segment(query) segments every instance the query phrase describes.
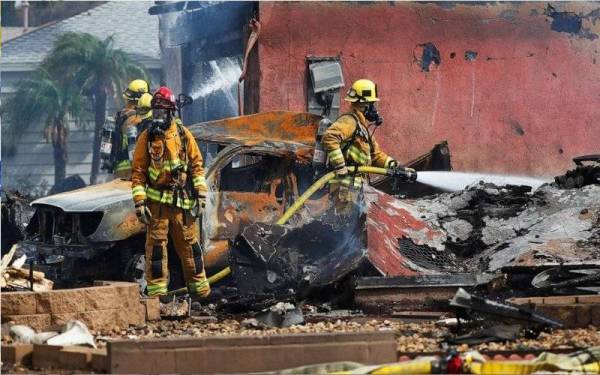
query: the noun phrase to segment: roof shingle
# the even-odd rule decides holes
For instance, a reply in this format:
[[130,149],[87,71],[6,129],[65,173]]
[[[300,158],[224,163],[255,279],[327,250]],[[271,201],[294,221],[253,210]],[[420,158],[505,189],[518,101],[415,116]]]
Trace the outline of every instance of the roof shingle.
[[89,33],[103,40],[109,36],[114,35],[115,48],[120,48],[143,64],[156,64],[160,58],[160,50],[158,36],[158,17],[149,15],[147,9],[154,5],[152,1],[112,1],[56,23],[45,26],[4,43],[0,60],[4,64],[39,64],[52,49],[54,41],[61,35],[67,32]]

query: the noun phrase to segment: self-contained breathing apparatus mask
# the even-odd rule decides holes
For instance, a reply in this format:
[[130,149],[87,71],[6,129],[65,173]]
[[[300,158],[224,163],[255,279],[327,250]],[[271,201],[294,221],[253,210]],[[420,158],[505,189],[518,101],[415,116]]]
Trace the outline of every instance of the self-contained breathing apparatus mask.
[[379,114],[375,105],[372,101],[366,107],[364,111],[364,115],[366,120],[370,122],[374,123],[374,125],[379,126],[383,123],[383,117]]
[[167,109],[160,108],[156,108],[152,110],[153,112],[153,117],[152,121],[148,130],[150,136],[153,137],[159,136],[163,136],[170,126],[171,122],[171,111]]

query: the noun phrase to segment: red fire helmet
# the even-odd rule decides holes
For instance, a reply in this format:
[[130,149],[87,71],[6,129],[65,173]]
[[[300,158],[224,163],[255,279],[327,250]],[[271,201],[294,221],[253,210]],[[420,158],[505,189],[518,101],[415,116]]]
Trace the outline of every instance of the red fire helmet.
[[175,110],[176,106],[175,98],[172,92],[169,88],[165,86],[161,86],[154,94],[151,103],[152,108],[161,108]]

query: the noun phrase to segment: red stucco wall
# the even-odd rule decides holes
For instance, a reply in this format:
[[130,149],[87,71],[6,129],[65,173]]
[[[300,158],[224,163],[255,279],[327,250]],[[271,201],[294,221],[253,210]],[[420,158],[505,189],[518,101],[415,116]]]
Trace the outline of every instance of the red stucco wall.
[[[469,5],[373,2],[369,3],[260,2],[259,15],[262,28],[258,46],[260,82],[259,111],[281,109],[306,111],[306,55],[341,55],[347,88],[357,78],[370,78],[378,83],[380,92],[380,109],[385,119],[384,125],[375,133],[383,147],[402,162],[426,151],[438,140],[448,139],[456,170],[525,174],[551,176],[571,167],[571,158],[580,154],[600,153],[600,40],[596,38],[595,13],[591,13],[599,4],[555,3],[557,10],[569,10],[583,15],[581,33],[573,34],[551,30],[552,18],[543,14],[546,3],[486,5]],[[421,44],[431,42],[439,49],[442,61],[439,66],[431,65],[431,72],[420,71]],[[467,61],[464,56],[466,50],[478,52],[475,60]]]

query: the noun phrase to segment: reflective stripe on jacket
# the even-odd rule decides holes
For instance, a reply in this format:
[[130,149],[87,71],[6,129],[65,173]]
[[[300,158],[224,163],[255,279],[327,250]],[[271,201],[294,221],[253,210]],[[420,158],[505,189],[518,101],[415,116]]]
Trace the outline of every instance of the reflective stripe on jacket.
[[[357,110],[353,110],[352,112],[341,115],[326,131],[323,137],[323,142],[326,153],[327,152],[329,164],[334,168],[339,168],[345,165],[388,167],[390,163],[393,159],[383,152],[374,137],[369,136],[364,115]],[[329,183],[340,183],[348,186],[351,184],[352,176],[341,179],[337,178]],[[345,156],[343,150],[346,149]],[[350,179],[344,183],[345,179]]]
[[[132,166],[132,192],[134,203],[147,199],[164,204],[171,204],[186,209],[191,209],[197,202],[183,190],[173,189],[173,185],[182,186],[187,186],[187,179],[191,179],[191,184],[198,195],[205,198],[207,191],[207,187],[205,179],[202,156],[196,141],[190,131],[181,125],[186,143],[187,156],[184,151],[184,139],[180,136],[177,121],[173,120],[164,135],[150,141],[148,131],[144,130],[137,140]],[[179,182],[174,179],[175,175],[181,176]]]

